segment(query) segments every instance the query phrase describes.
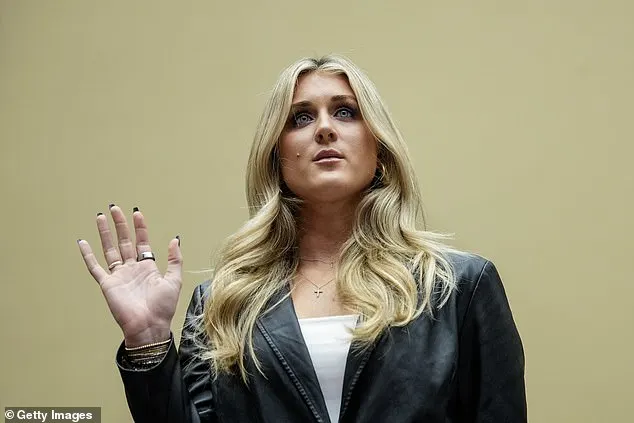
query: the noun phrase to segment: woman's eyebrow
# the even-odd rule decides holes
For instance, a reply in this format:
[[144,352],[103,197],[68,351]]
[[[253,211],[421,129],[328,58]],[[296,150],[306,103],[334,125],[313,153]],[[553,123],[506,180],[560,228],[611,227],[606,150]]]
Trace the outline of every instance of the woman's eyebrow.
[[331,98],[332,101],[348,100],[357,101],[356,97],[352,95],[336,95]]
[[[331,102],[337,102],[343,100],[351,100],[356,102],[356,97],[352,95],[336,95],[331,97]],[[313,102],[307,100],[303,101],[302,101],[295,103],[294,102],[291,106],[291,110],[298,109],[310,106]]]

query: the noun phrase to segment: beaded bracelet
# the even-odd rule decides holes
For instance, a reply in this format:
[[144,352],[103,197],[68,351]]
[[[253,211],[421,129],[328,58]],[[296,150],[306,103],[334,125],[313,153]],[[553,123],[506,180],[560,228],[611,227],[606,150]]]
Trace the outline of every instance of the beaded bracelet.
[[135,351],[147,349],[154,347],[165,345],[171,342],[171,336],[170,338],[164,341],[162,341],[154,343],[144,345],[135,347],[125,347],[126,352],[127,351]]

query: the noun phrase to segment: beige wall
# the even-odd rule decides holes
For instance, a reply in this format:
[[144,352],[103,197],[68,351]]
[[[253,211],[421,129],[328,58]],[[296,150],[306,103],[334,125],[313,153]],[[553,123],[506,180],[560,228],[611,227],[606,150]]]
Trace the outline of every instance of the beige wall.
[[[529,413],[531,422],[626,422],[632,418],[633,371],[632,194],[633,190],[634,4],[630,1],[545,1],[261,2],[48,1],[0,0],[0,177],[2,205],[0,311],[3,345],[0,362],[0,406],[90,405],[103,407],[104,422],[131,422],[113,356],[122,336],[79,256],[75,240],[82,237],[99,247],[93,217],[112,201],[129,211],[138,205],[149,220],[152,240],[164,269],[167,241],[180,233],[188,271],[208,267],[211,253],[245,218],[244,169],[255,124],[268,91],[282,67],[301,56],[336,52],[346,54],[368,71],[378,86],[407,139],[423,188],[431,228],[456,233],[456,245],[492,258],[502,274],[526,349]],[[178,335],[191,290],[206,275],[187,273],[174,327]]]

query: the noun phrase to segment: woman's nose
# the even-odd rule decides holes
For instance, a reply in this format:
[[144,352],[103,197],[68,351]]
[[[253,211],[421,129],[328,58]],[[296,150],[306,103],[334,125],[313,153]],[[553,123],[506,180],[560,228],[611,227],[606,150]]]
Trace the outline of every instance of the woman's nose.
[[329,117],[321,117],[319,121],[315,135],[315,141],[319,143],[329,142],[333,142],[337,139],[337,135],[333,127]]
[[332,129],[328,128],[320,128],[316,133],[315,137],[315,141],[319,142],[317,143],[331,142],[336,140],[336,136],[334,131]]

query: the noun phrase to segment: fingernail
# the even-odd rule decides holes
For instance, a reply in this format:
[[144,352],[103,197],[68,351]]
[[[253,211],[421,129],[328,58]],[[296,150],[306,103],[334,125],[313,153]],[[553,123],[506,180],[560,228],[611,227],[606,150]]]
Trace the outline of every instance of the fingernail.
[[133,213],[139,211],[139,208],[135,206],[133,209]]
[[110,209],[114,206],[116,205],[113,203],[109,205],[109,209]]
[[102,212],[98,212],[97,215],[98,216],[100,216],[104,214]]
[[177,235],[176,238],[178,240],[178,244],[179,246],[181,245],[180,236],[181,235]]
[[83,240],[81,239],[77,239],[77,243],[78,243]]

